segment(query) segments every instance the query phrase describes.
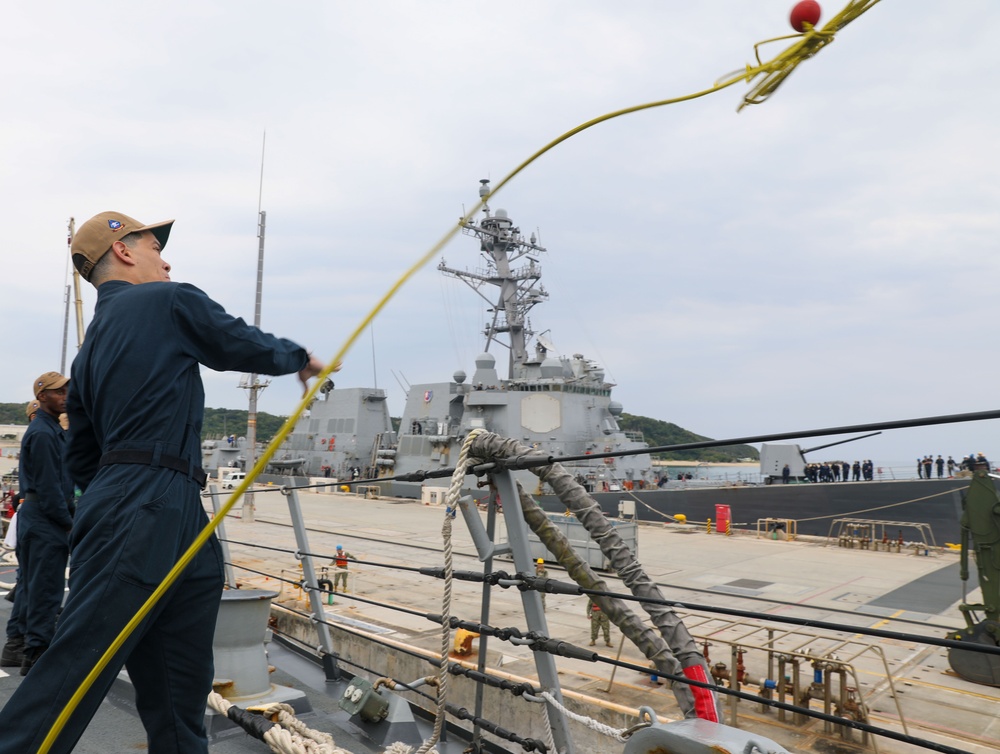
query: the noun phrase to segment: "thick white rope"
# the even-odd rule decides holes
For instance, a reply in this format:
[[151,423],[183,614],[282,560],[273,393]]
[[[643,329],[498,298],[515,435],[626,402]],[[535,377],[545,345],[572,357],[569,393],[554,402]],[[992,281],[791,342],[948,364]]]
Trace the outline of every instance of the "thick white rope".
[[575,713],[568,709],[562,704],[548,691],[542,690],[540,694],[543,698],[564,715],[582,724],[595,731],[611,737],[620,742],[626,742],[628,739],[623,735],[626,729],[617,729],[586,716]]
[[437,692],[437,706],[433,731],[430,737],[421,745],[415,754],[426,754],[440,739],[445,719],[448,673],[447,668],[451,644],[450,609],[452,596],[453,574],[452,549],[452,522],[458,508],[458,502],[469,462],[469,449],[475,437],[486,430],[477,429],[470,432],[464,440],[446,497],[446,512],[442,529],[444,561],[444,590],[441,613],[442,643]]
[[544,724],[544,731],[545,743],[548,747],[548,751],[552,754],[557,754],[558,750],[554,738],[552,730],[552,723],[550,717],[549,708],[547,704],[542,705]]
[[412,754],[413,750],[410,745],[400,742],[396,742],[391,744],[384,750],[384,754]]
[[[336,746],[333,739],[329,734],[309,728],[294,716],[294,711],[288,704],[274,703],[254,710],[266,718],[276,714],[278,719],[271,729],[266,732],[263,739],[276,754],[351,754],[350,751]],[[210,708],[225,716],[234,704],[214,691],[209,694],[207,702]]]

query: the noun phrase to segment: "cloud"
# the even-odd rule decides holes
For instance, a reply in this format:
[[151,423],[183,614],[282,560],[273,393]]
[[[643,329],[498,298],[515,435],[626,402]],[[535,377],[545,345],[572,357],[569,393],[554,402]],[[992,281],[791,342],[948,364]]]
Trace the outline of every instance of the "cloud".
[[[0,374],[3,400],[20,401],[27,380],[60,360],[64,317],[66,221],[115,207],[143,219],[178,218],[167,254],[179,279],[192,281],[242,317],[253,318],[258,195],[267,214],[263,320],[265,328],[332,355],[396,279],[476,201],[479,178],[500,178],[549,140],[603,112],[695,92],[753,60],[753,43],[786,34],[789,2],[634,3],[614,7],[586,0],[482,6],[444,2],[225,4],[209,0],[159,8],[114,2],[5,7],[0,43],[9,106],[0,127],[0,190],[4,198],[2,322],[15,363]],[[582,352],[604,363],[627,410],[718,436],[988,408],[997,359],[990,345],[998,229],[996,135],[1000,103],[985,74],[994,68],[1000,10],[987,0],[951,7],[919,0],[879,4],[840,33],[835,42],[795,71],[769,102],[734,113],[746,86],[603,123],[563,143],[518,176],[494,201],[550,249],[541,259],[551,300],[532,311],[532,322],[567,353]],[[397,294],[349,355],[337,384],[387,386],[393,414],[402,411],[402,392],[391,373],[416,381],[442,379],[472,366],[485,316],[483,304],[464,286],[444,287],[433,261]],[[965,437],[988,452],[993,432],[985,424],[879,438],[869,454],[967,453]],[[210,406],[245,406],[236,375],[205,374]],[[287,414],[296,401],[296,380],[281,377],[261,396],[263,410]],[[475,244],[459,237],[442,252],[452,267],[479,266]],[[261,192],[261,138],[268,139]],[[86,319],[95,298],[84,286]]]

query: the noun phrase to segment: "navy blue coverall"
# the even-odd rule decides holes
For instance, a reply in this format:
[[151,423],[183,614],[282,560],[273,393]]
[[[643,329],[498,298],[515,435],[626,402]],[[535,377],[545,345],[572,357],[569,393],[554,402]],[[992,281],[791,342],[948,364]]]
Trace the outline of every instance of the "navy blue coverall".
[[[293,342],[271,336],[232,317],[195,286],[170,282],[130,283],[113,279],[99,286],[95,312],[82,348],[73,365],[67,407],[70,422],[67,462],[73,481],[82,489],[73,530],[70,592],[51,645],[0,713],[0,754],[22,754],[36,750],[65,705],[94,665],[207,523],[197,480],[204,399],[199,363],[214,369],[278,375],[298,372],[308,364],[308,353]],[[220,546],[214,535],[109,664],[63,729],[51,752],[71,752],[124,662],[133,683],[151,754],[197,754],[208,750],[203,720],[213,677],[212,643],[223,582]],[[102,456],[118,450],[149,454],[149,463],[101,463]],[[184,460],[191,472],[177,471],[157,464],[174,462]]]
[[65,434],[57,419],[40,409],[22,437],[19,476],[26,501],[19,508],[17,520],[19,581],[14,614],[19,613],[23,628],[25,652],[43,650],[51,644],[59,609],[62,604],[65,588],[65,571],[69,555],[69,533],[73,523],[73,487],[63,461],[66,441]]

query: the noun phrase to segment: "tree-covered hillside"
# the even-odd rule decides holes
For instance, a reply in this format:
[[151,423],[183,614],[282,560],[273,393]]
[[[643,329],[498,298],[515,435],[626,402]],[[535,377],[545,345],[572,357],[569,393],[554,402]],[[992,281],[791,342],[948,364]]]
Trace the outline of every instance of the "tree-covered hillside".
[[[242,410],[206,407],[202,431],[202,440],[209,439],[220,439],[232,434],[238,437],[246,435],[248,411]],[[282,426],[287,417],[273,415],[263,412],[257,412],[257,439],[261,442],[269,442]]]
[[27,405],[27,401],[20,403],[0,403],[0,424],[6,424],[21,425],[26,424],[27,420],[25,412]]
[[[712,439],[691,432],[671,423],[624,413],[620,417],[619,424],[624,431],[641,431],[645,441],[651,446],[659,446],[698,442]],[[738,445],[717,448],[699,449],[656,454],[653,456],[660,460],[685,460],[709,462],[734,462],[744,458],[759,459],[758,450],[748,445]]]
[[[655,446],[702,441],[709,439],[686,430],[674,424],[644,417],[623,413],[619,422],[623,430],[642,432],[644,438],[651,446]],[[240,436],[246,434],[247,410],[216,408],[205,408],[202,439],[220,439],[230,434]],[[758,458],[758,451],[751,446],[741,445],[722,448],[684,451],[656,455],[662,460],[697,460],[713,462],[735,461],[742,458]],[[278,431],[287,417],[258,412],[258,441],[268,442]],[[25,424],[25,403],[0,403],[0,424]],[[398,429],[399,417],[393,417],[394,428]]]

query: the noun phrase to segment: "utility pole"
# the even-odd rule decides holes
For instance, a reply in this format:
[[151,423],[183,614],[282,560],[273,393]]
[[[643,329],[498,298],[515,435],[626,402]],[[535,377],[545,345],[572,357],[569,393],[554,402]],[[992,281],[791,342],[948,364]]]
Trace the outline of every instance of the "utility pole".
[[[256,465],[257,412],[258,394],[268,386],[269,381],[260,382],[256,374],[250,373],[241,387],[247,389],[249,393],[247,432],[248,471]],[[254,322],[254,327],[261,328],[261,319],[262,286],[266,222],[266,213],[261,208],[264,161],[264,147],[266,143],[266,131],[262,145],[261,172],[258,211],[258,254]],[[242,520],[246,523],[253,522],[255,517],[254,494],[248,490],[244,498]]]
[[[84,340],[84,329],[83,301],[81,290],[80,275],[74,264],[73,267],[73,282],[75,297],[76,314],[77,336],[77,349],[81,348]],[[75,219],[71,216],[68,226],[68,247],[71,253],[72,242],[75,235]]]
[[[72,216],[68,222],[67,251],[68,269],[72,267],[73,282],[76,292],[77,342],[78,350],[82,345],[84,334],[82,304],[82,298],[80,290],[79,274],[72,262],[72,243],[75,232],[75,220]],[[66,362],[68,343],[68,334],[70,313],[71,291],[70,285],[67,283],[65,291],[65,305],[64,324],[60,373],[66,375]]]

